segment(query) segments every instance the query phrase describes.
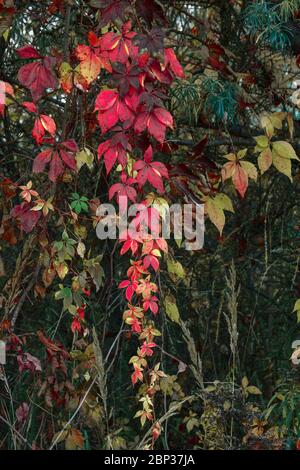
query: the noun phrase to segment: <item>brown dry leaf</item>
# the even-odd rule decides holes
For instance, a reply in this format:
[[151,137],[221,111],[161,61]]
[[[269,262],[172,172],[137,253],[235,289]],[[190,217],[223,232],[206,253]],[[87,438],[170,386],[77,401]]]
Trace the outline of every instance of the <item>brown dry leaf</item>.
[[43,275],[43,281],[46,287],[49,287],[52,283],[56,276],[56,272],[55,270],[51,268],[48,268],[44,270]]
[[83,449],[84,443],[84,439],[82,433],[78,430],[73,428],[69,431],[67,436],[65,440],[65,448],[66,450],[70,450]]
[[46,293],[46,291],[45,287],[42,286],[38,284],[36,284],[34,288],[35,295],[36,297],[39,296],[42,298],[44,298]]

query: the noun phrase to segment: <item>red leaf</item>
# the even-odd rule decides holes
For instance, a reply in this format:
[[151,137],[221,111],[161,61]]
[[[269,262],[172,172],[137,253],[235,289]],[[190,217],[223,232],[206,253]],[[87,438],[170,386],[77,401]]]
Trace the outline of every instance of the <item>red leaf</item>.
[[159,162],[152,162],[152,146],[149,146],[145,153],[144,157],[144,161],[140,160],[134,163],[133,169],[139,172],[138,173],[137,179],[140,189],[147,181],[161,193],[164,193],[163,178],[167,178],[169,177],[167,169],[163,163]]
[[235,170],[235,171],[232,177],[232,180],[235,187],[243,199],[248,186],[248,176],[245,170],[238,164],[237,163]]
[[168,111],[163,108],[155,108],[154,111],[154,113],[158,120],[163,124],[168,127],[173,128],[173,120],[172,116]]
[[36,225],[41,215],[42,214],[38,211],[33,211],[32,212],[31,207],[28,203],[24,202],[20,205],[16,205],[12,210],[11,213],[12,217],[17,218],[20,222],[21,228],[27,233],[31,232]]
[[14,91],[11,85],[8,83],[1,80],[0,81],[0,115],[4,116],[5,102],[7,93],[8,94],[12,96],[14,96]]
[[209,62],[213,69],[223,71],[226,69],[226,64],[225,62],[221,62],[218,58],[211,56],[209,58]]
[[136,371],[132,374],[131,378],[133,386],[134,385],[136,384],[138,380],[143,381],[143,377],[142,370],[137,364],[133,364],[134,370]]
[[44,134],[45,134],[45,130],[39,117],[37,117],[35,121],[33,130],[32,131],[32,135],[33,137],[36,141],[39,146],[42,143]]
[[74,155],[69,152],[65,152],[64,150],[60,149],[60,154],[62,159],[66,166],[73,170],[76,170],[77,166],[76,165],[76,161],[74,157]]
[[19,424],[23,424],[26,420],[28,416],[29,412],[29,407],[27,403],[25,402],[24,402],[17,408],[16,413],[16,417]]
[[128,8],[130,4],[128,0],[93,0],[93,5],[101,9],[100,22],[101,27],[106,24],[112,22],[118,18],[120,18],[123,22],[125,19],[125,13]]
[[111,186],[110,190],[109,191],[109,199],[111,200],[114,196],[116,193],[117,197],[117,201],[119,201],[119,197],[122,196],[127,198],[133,202],[135,202],[137,194],[136,191],[131,185],[135,183],[136,181],[135,179],[131,178],[127,178],[125,174],[123,174],[122,177],[122,183],[117,183]]
[[18,79],[21,84],[26,87],[30,89],[32,95],[33,101],[38,101],[43,95],[46,89],[49,88],[54,89],[57,84],[57,80],[52,69],[53,59],[49,58],[45,58],[43,61],[27,64],[20,68],[18,75]]
[[36,118],[33,129],[32,134],[38,145],[39,145],[43,142],[43,138],[44,136],[46,131],[54,137],[56,130],[56,125],[53,119],[50,117],[46,115],[41,115]]
[[52,149],[47,149],[47,150],[40,152],[35,158],[33,164],[33,173],[39,173],[44,171],[46,164],[48,164],[49,163],[51,159]]
[[109,59],[113,62],[117,62],[125,64],[127,61],[129,56],[134,57],[137,52],[137,48],[132,44],[132,40],[136,35],[136,33],[131,31],[131,22],[129,21],[122,26],[122,33],[123,34],[119,35],[113,32],[108,32],[102,36],[101,41],[101,47],[103,51],[107,51]]
[[20,58],[25,59],[41,59],[42,57],[38,52],[33,46],[28,45],[22,47],[17,50],[17,54],[18,54]]
[[104,90],[98,94],[95,104],[95,111],[98,111],[97,110],[102,112],[107,110],[111,108],[115,103],[118,98],[118,92],[114,90]]
[[61,147],[64,147],[71,152],[74,153],[78,152],[78,146],[75,140],[71,139],[66,141],[65,141],[60,144]]
[[172,48],[169,48],[165,49],[165,62],[164,67],[166,68],[169,64],[172,71],[177,77],[184,78],[184,73],[181,65],[178,60],[174,51]]
[[53,136],[55,135],[56,129],[56,124],[52,117],[45,115],[40,115],[41,124],[47,132]]
[[136,132],[141,132],[147,128],[149,133],[157,140],[161,143],[163,143],[165,138],[166,127],[173,127],[173,120],[171,115],[166,109],[156,107],[151,113],[145,111],[140,113],[135,121],[134,128]]
[[124,102],[120,100],[118,92],[114,90],[105,90],[100,92],[96,100],[95,107],[95,111],[99,111],[98,116],[98,121],[102,131],[102,134],[106,132],[117,124],[118,120],[129,123],[133,122],[134,115],[130,108]]
[[59,156],[58,152],[55,152],[52,159],[50,164],[49,179],[53,182],[55,182],[59,176],[63,173],[64,169],[64,166],[60,157]]
[[32,102],[23,102],[22,104],[24,108],[28,110],[29,112],[37,114],[38,110],[37,111],[37,106]]
[[82,75],[87,82],[89,84],[96,79],[100,72],[101,68],[101,60],[97,56],[92,48],[86,45],[78,45],[75,52],[77,57],[80,62],[80,71]]

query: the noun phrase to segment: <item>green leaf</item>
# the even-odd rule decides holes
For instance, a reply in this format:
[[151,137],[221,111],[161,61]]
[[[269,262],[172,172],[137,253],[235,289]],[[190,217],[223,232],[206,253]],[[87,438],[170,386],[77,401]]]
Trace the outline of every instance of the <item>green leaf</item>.
[[169,295],[165,297],[164,302],[166,313],[169,318],[174,322],[179,324],[180,322],[180,316],[178,308],[176,304],[176,300],[175,299],[172,295]]
[[84,148],[78,153],[77,154],[75,158],[76,160],[78,170],[80,170],[83,165],[85,165],[90,169],[88,170],[92,170],[94,161],[94,157],[92,153],[88,148]]
[[170,256],[168,256],[167,261],[167,268],[169,273],[174,275],[182,279],[183,278],[185,277],[185,272],[183,267],[179,261],[177,261]]
[[218,193],[215,197],[214,199],[216,204],[221,208],[224,210],[231,211],[229,212],[234,212],[231,199],[225,194],[223,193]]

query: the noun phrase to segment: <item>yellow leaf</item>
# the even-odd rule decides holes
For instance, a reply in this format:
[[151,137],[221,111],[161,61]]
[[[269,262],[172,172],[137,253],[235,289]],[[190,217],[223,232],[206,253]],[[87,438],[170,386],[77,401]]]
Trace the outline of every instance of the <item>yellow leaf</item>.
[[248,387],[249,383],[248,379],[245,375],[242,379],[242,387],[245,389]]
[[230,178],[234,175],[236,168],[236,163],[234,162],[230,162],[230,161],[226,163],[222,166],[221,173],[223,182]]
[[237,158],[240,159],[244,158],[244,157],[246,154],[248,150],[246,147],[245,149],[241,150],[237,153]]
[[91,151],[87,148],[83,148],[79,153],[78,152],[75,158],[76,158],[77,168],[80,170],[83,165],[86,164],[91,171],[92,167],[93,169],[94,157]]
[[247,387],[247,392],[254,395],[260,395],[261,393],[261,392],[258,388],[258,387],[252,385]]
[[246,161],[241,161],[240,164],[245,171],[249,175],[247,176],[255,181],[257,180],[258,173],[257,175],[257,170],[254,164],[250,162]]
[[[276,112],[271,114],[271,119],[275,128],[280,129],[282,129],[282,124],[283,120],[287,117],[287,113],[285,112]],[[276,127],[277,126],[279,127]]]
[[269,115],[266,114],[261,117],[261,125],[263,129],[265,129],[266,132],[268,137],[271,139],[274,133],[274,127]]
[[87,81],[89,84],[96,79],[100,72],[101,68],[101,62],[99,58],[94,54],[94,55],[88,58],[80,63],[80,71],[82,75]]
[[228,411],[231,407],[231,402],[228,400],[226,400],[223,405],[223,409],[226,411]]
[[60,67],[59,70],[59,72],[62,77],[68,74],[73,70],[70,64],[66,62],[63,62]]
[[273,156],[272,158],[272,153],[270,147],[267,148],[261,152],[258,158],[258,166],[260,170],[261,174],[263,174],[269,169],[272,164]]
[[208,216],[212,223],[216,226],[220,233],[221,235],[225,224],[225,217],[223,209],[219,207],[215,201],[215,199],[209,198],[207,202],[206,203],[206,208]]
[[300,299],[298,299],[295,304],[294,307],[293,312],[296,312],[297,314],[297,323],[300,323]]
[[214,200],[218,207],[219,207],[224,210],[231,211],[229,212],[234,212],[233,205],[232,207],[232,202],[228,196],[226,194],[222,193],[218,193],[215,197]]
[[175,298],[171,295],[169,295],[165,297],[164,302],[166,313],[169,318],[176,323],[179,323],[180,321],[180,317],[178,309]]
[[68,266],[64,263],[54,263],[55,268],[57,272],[57,273],[61,280],[63,280],[68,273]]
[[291,171],[291,161],[290,159],[281,157],[273,148],[272,154],[273,158],[273,164],[278,171],[283,174],[287,176],[292,182]]
[[260,136],[254,137],[255,141],[256,141],[258,146],[262,148],[264,148],[268,147],[269,143],[269,139],[265,136],[264,135]]
[[293,311],[294,312],[298,310],[300,310],[300,299],[298,299],[295,303]]
[[86,247],[83,242],[79,242],[77,246],[77,253],[83,260],[86,251]]
[[285,117],[285,113],[273,113],[270,117],[272,123],[275,129],[282,129],[282,122]]
[[2,35],[5,41],[7,41],[9,35],[10,29],[9,28],[7,29],[6,30],[3,34],[4,35]]
[[298,156],[296,155],[295,151],[290,143],[283,141],[275,141],[277,142],[273,142],[273,150],[275,150],[277,154],[284,158],[291,159],[295,159],[299,160]]
[[232,161],[236,161],[236,155],[234,153],[231,153],[224,155],[224,159],[225,158],[228,160],[234,162]]

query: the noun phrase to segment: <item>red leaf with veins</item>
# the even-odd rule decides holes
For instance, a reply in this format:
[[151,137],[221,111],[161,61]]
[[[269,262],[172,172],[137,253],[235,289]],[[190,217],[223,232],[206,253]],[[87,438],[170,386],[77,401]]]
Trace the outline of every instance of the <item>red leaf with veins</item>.
[[142,370],[138,365],[134,363],[133,365],[134,369],[134,372],[131,377],[132,383],[134,385],[136,384],[138,380],[142,382],[143,381],[143,377]]
[[110,201],[114,196],[116,193],[117,197],[117,201],[119,202],[119,197],[122,196],[127,198],[133,202],[135,202],[137,194],[135,189],[130,185],[134,184],[137,181],[133,178],[127,178],[125,174],[123,173],[121,177],[121,183],[117,183],[111,186],[110,190],[109,191],[109,197]]
[[62,149],[60,149],[60,155],[62,159],[66,166],[73,170],[77,170],[75,169],[77,168],[76,161],[73,154],[69,152],[67,152]]
[[54,89],[57,85],[57,79],[52,69],[55,59],[47,57],[41,61],[28,64],[21,67],[18,73],[18,79],[21,84],[25,87],[30,89],[32,95],[33,101],[38,101],[43,95],[46,89],[49,88]]
[[137,179],[140,188],[148,181],[154,187],[162,194],[164,191],[163,178],[167,178],[169,177],[167,169],[163,163],[154,161],[152,163],[153,151],[151,144],[146,151],[144,156],[144,160],[140,160],[134,163],[133,169],[139,172],[138,173]]
[[95,104],[95,111],[99,111],[98,116],[98,121],[103,134],[116,125],[119,120],[125,123],[125,121],[128,125],[133,122],[135,116],[131,110],[126,103],[121,100],[117,91],[113,90],[104,90],[98,94]]
[[21,205],[17,205],[12,209],[11,214],[12,216],[20,221],[21,228],[27,233],[31,232],[33,230],[37,223],[41,215],[42,214],[38,211],[32,211],[31,209],[31,205],[24,201]]
[[158,142],[163,143],[165,138],[166,128],[169,127],[173,128],[173,120],[171,114],[163,108],[155,108],[150,112],[144,111],[139,114],[136,119],[134,126],[135,132],[141,132],[147,129],[148,131]]
[[55,182],[60,175],[64,172],[64,166],[60,157],[59,156],[58,152],[56,151],[52,157],[50,164],[49,179],[53,182]]
[[243,199],[248,186],[248,175],[246,171],[242,168],[240,164],[236,164],[235,171],[232,177],[232,180],[235,187]]
[[145,33],[141,33],[137,35],[134,39],[134,42],[138,44],[141,49],[146,49],[151,53],[156,53],[163,50],[164,44],[164,32],[162,28],[157,27],[153,27],[149,32]]
[[184,73],[181,65],[178,60],[174,51],[172,48],[168,48],[166,49],[165,50],[165,60],[164,69],[166,69],[169,65],[175,76],[176,76],[180,78],[184,78]]
[[157,346],[154,342],[148,343],[145,340],[143,344],[141,347],[141,352],[142,356],[152,356],[153,354],[153,350],[151,349]]
[[146,312],[149,308],[151,310],[154,315],[156,315],[158,312],[158,298],[155,296],[151,296],[149,299],[144,301],[143,304],[143,308]]
[[137,49],[132,43],[132,39],[136,36],[135,32],[131,31],[131,22],[129,21],[122,26],[122,30],[121,35],[113,32],[109,32],[103,35],[101,39],[101,44],[102,50],[107,51],[109,58],[112,62],[117,62],[125,64],[130,56],[132,57],[138,53]]
[[119,284],[119,288],[124,288],[126,289],[125,294],[126,299],[130,302],[132,298],[134,293],[136,290],[138,286],[138,282],[137,281],[125,280]]
[[43,58],[33,46],[28,45],[22,47],[17,50],[17,54],[18,54],[20,58],[25,59],[39,59]]
[[60,144],[60,147],[66,148],[69,151],[73,153],[77,153],[79,149],[77,143],[72,139],[65,141]]
[[41,115],[36,118],[33,129],[32,134],[38,145],[39,145],[43,143],[43,138],[45,134],[46,130],[52,137],[54,137],[56,130],[56,125],[54,119],[49,116],[45,115]]
[[108,72],[112,72],[112,68],[108,59],[105,55],[100,49],[101,42],[93,32],[88,32],[88,38],[91,46],[85,45],[79,45],[76,47],[75,54],[77,58],[80,62],[80,70],[81,74],[87,82],[89,84],[96,79],[99,74],[102,67],[106,69]]
[[50,163],[49,179],[54,183],[60,175],[64,172],[66,166],[72,170],[76,170],[77,166],[76,165],[75,154],[78,150],[78,146],[74,140],[69,140],[59,144],[58,149],[54,151],[52,148],[44,151],[37,155],[34,161],[33,168],[33,173],[39,173],[44,171],[46,165]]
[[43,172],[47,164],[51,161],[52,149],[48,149],[39,153],[35,158],[33,164],[33,173],[39,173]]
[[104,154],[104,162],[106,167],[107,175],[110,171],[117,160],[121,164],[123,169],[126,165],[127,161],[126,151],[130,151],[131,147],[128,142],[128,138],[122,133],[118,133],[113,136],[113,138],[104,142],[99,145],[98,150],[98,156],[99,160]]
[[147,269],[151,266],[156,272],[159,268],[159,261],[155,254],[150,253],[143,258],[143,264],[146,269]]
[[53,118],[49,116],[41,114],[40,117],[41,122],[43,127],[50,135],[54,136],[56,131],[56,124]]
[[139,89],[140,83],[140,75],[141,71],[139,67],[135,65],[132,66],[127,64],[116,63],[113,69],[112,80],[114,84],[119,90],[122,97],[127,94],[131,86],[135,89]]
[[100,9],[101,12],[100,17],[100,25],[102,26],[114,21],[119,18],[124,21],[125,19],[125,15],[126,11],[130,5],[129,0],[91,0],[91,6],[93,6]]

